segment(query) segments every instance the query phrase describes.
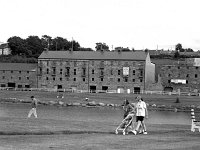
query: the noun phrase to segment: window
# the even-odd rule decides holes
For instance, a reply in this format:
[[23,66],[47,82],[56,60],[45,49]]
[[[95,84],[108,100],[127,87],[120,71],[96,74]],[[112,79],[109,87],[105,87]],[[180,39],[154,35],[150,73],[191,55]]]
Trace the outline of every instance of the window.
[[47,80],[50,78],[46,77],[46,81]]
[[76,78],[72,79],[75,81],[76,81]]
[[83,78],[83,82],[85,82],[85,78]]
[[118,70],[118,75],[120,75],[121,74],[121,70]]
[[195,78],[199,77],[197,76],[199,75],[195,74]]
[[27,71],[27,74],[29,74],[29,71]]
[[13,71],[10,72],[13,73]]
[[60,73],[62,76],[62,69],[60,69]]
[[125,77],[124,82],[128,82],[128,78],[126,78]]
[[92,81],[94,81],[94,78],[92,78]]
[[2,79],[5,79],[5,76],[2,76]]
[[178,69],[180,69],[180,67],[178,65]]
[[3,70],[3,73],[5,73],[5,70]]
[[143,76],[143,70],[140,70],[140,76]]
[[100,75],[103,76],[104,74],[104,72],[102,68],[100,71]]
[[187,74],[186,77],[189,77],[189,74]]
[[196,70],[198,70],[198,67],[196,67]]
[[27,80],[29,80],[29,77],[27,77]]
[[120,78],[118,78],[118,82],[120,82]]
[[103,81],[103,78],[101,78],[101,81]]
[[53,67],[53,74],[56,74],[56,67]]
[[83,68],[83,74],[85,77],[86,73],[86,68]]
[[186,84],[188,84],[188,80],[186,80]]
[[49,69],[47,67],[47,74],[49,74]]
[[21,71],[19,71],[19,74],[21,74]]
[[168,83],[170,83],[170,80],[168,80]]
[[55,81],[55,77],[53,77],[53,81]]
[[133,70],[133,75],[135,75],[135,70]]
[[143,79],[140,79],[140,82],[143,82]]
[[168,66],[168,69],[171,69],[171,66]]
[[132,79],[132,82],[135,82],[135,79]]
[[113,75],[113,69],[111,69],[110,72],[111,75]]
[[94,69],[92,69],[92,74],[94,74]]
[[74,69],[74,75],[76,75],[76,69]]
[[66,76],[69,76],[70,74],[70,67],[66,67]]
[[21,77],[19,77],[19,80],[21,80]]
[[168,74],[168,77],[172,76],[170,75],[172,74]]
[[62,81],[62,78],[60,78],[60,81]]

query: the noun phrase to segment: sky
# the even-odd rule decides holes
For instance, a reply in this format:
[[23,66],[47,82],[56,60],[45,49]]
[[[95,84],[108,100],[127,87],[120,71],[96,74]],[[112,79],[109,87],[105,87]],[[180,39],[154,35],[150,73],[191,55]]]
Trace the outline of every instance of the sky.
[[7,42],[8,38],[15,36],[18,36],[24,39],[32,35],[42,37],[42,35],[48,35],[53,38],[62,37],[70,41],[73,39],[79,43],[81,47],[96,49],[95,48],[97,42],[105,43],[112,49],[116,47],[133,48],[136,50],[143,49],[160,49],[173,50],[178,43],[182,44],[182,48],[191,48],[195,51],[200,50],[200,21],[199,17],[200,13],[200,0],[0,0],[0,15],[1,19],[0,28],[0,42]]

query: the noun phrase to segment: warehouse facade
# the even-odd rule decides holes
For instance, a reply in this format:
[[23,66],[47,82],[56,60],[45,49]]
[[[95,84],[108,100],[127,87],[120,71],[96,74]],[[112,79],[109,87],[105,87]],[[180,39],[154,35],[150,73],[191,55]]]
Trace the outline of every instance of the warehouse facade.
[[38,87],[41,88],[67,89],[80,90],[84,90],[92,92],[115,90],[119,93],[130,92],[138,93],[142,90],[145,90],[146,84],[151,84],[155,79],[155,65],[151,63],[150,59],[149,54],[143,51],[129,52],[120,52],[122,51],[114,52],[102,51],[98,52],[94,51],[45,51],[38,57]]

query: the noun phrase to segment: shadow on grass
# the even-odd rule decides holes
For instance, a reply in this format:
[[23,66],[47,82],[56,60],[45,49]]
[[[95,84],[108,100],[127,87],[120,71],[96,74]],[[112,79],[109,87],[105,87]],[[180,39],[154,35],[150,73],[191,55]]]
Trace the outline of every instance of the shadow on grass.
[[114,132],[110,132],[96,131],[77,131],[65,130],[63,131],[46,131],[38,132],[30,131],[20,132],[22,131],[18,132],[12,132],[4,131],[0,131],[0,136],[3,135],[59,135],[63,134],[61,135],[77,134],[115,134]]

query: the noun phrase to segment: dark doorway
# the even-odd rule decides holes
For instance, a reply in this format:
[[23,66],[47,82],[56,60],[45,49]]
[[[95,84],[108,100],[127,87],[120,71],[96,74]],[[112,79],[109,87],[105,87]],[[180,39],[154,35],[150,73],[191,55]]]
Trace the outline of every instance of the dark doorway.
[[25,88],[30,88],[30,85],[25,85]]
[[92,93],[96,93],[96,86],[90,86],[90,92]]
[[12,87],[15,88],[16,84],[11,82],[8,82],[8,87]]
[[102,91],[100,92],[105,93],[106,93],[108,89],[108,86],[102,86]]
[[173,90],[173,88],[171,87],[165,87],[164,90],[166,92],[172,92]]
[[102,90],[105,91],[109,90],[108,89],[108,86],[102,86]]
[[134,87],[134,93],[136,94],[140,94],[140,87]]

